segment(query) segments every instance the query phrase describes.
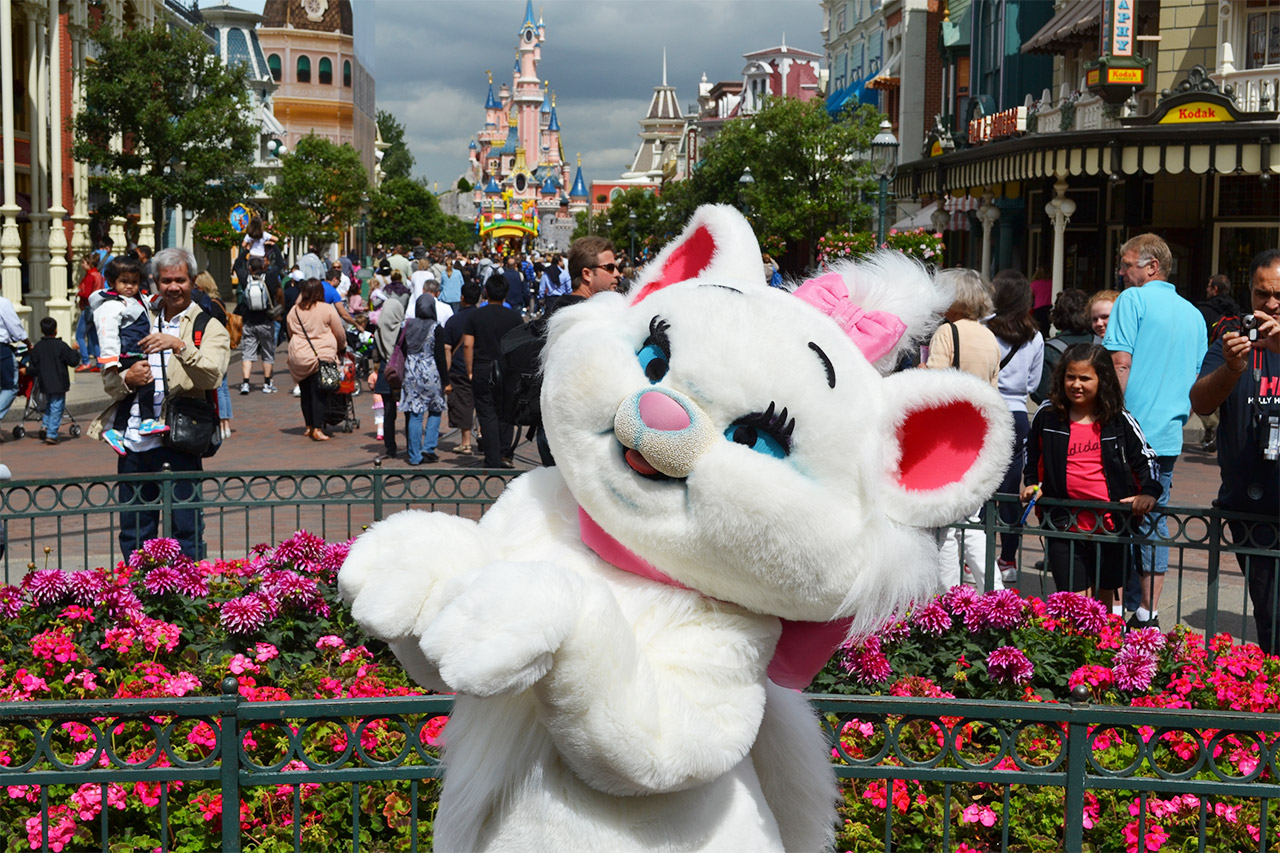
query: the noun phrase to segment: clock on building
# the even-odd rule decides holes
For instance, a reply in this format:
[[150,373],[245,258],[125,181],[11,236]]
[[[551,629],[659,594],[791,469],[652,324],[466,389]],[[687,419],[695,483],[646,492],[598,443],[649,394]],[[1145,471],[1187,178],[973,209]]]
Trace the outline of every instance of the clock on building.
[[304,11],[309,19],[315,21],[321,20],[328,7],[328,0],[301,0],[301,4]]

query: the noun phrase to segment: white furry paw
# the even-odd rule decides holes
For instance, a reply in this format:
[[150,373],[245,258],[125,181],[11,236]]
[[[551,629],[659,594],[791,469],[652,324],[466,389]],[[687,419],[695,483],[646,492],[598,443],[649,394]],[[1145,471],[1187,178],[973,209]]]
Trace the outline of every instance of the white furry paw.
[[443,594],[446,602],[421,638],[420,647],[427,658],[436,664],[445,683],[458,692],[482,696],[521,691],[532,686],[551,669],[554,654],[573,629],[578,618],[582,579],[548,563],[497,563],[448,581]]
[[424,610],[429,619],[438,605],[439,594],[447,578],[493,560],[494,545],[483,537],[474,522],[446,514],[406,510],[377,523],[357,539],[339,573],[338,584],[342,598],[351,604],[353,616],[365,632],[391,643],[415,633]]

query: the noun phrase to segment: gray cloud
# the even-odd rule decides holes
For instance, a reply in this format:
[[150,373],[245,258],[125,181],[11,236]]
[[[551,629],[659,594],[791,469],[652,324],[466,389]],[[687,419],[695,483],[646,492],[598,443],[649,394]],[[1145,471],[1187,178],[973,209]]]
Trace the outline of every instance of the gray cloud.
[[[682,109],[695,102],[698,82],[705,71],[709,82],[740,79],[744,53],[782,43],[820,53],[821,8],[817,0],[545,0],[534,3],[535,16],[540,10],[547,32],[538,73],[555,90],[565,152],[570,161],[580,151],[587,180],[615,178],[629,166],[638,142],[638,127],[655,85],[661,82],[663,51],[666,47],[668,83],[675,86]],[[525,14],[525,0],[353,0],[358,51],[375,72],[378,108],[393,112],[406,128],[406,138],[416,160],[415,173],[446,186],[465,171],[468,140],[484,125],[485,69],[493,70],[495,86],[511,79],[517,33]],[[260,0],[231,0],[237,6],[260,9]]]

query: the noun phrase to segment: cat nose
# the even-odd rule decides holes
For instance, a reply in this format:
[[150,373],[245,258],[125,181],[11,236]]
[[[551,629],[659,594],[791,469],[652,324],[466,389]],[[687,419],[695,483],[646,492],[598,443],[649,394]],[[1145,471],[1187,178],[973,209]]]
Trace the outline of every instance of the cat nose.
[[687,411],[675,400],[666,394],[656,391],[650,391],[643,394],[638,401],[638,411],[641,421],[651,429],[670,432],[687,429],[691,424],[691,419]]

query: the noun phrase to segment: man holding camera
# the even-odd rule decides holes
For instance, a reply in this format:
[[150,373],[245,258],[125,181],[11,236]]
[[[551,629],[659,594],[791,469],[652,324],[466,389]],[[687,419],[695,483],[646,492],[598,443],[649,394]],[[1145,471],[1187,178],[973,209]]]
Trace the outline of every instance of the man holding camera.
[[[1280,528],[1274,521],[1280,516],[1280,280],[1280,250],[1271,249],[1253,258],[1249,277],[1252,314],[1241,316],[1240,330],[1225,332],[1208,350],[1199,375],[1190,392],[1191,407],[1199,415],[1221,408],[1217,447],[1222,483],[1216,505],[1224,509],[1260,515],[1271,520],[1251,525],[1240,521],[1229,521],[1230,536],[1237,547],[1276,552]],[[1277,608],[1279,559],[1275,557],[1237,554],[1237,559],[1246,574],[1261,648],[1270,655],[1280,649],[1274,617]]]

